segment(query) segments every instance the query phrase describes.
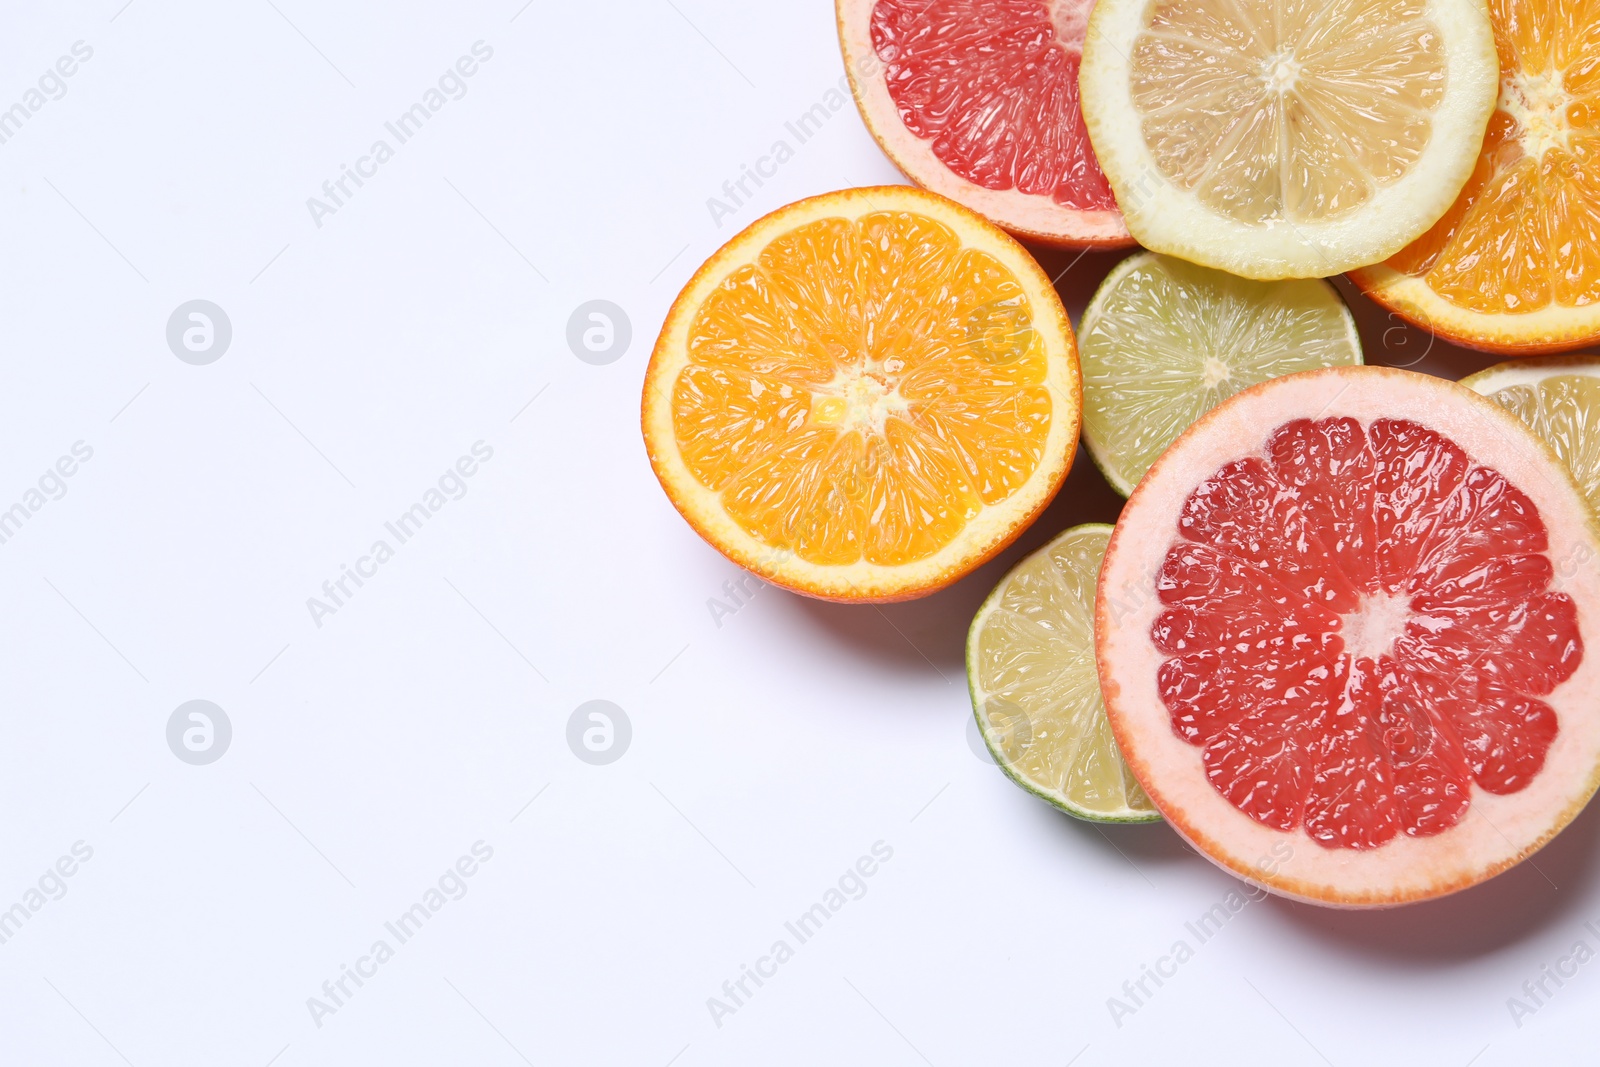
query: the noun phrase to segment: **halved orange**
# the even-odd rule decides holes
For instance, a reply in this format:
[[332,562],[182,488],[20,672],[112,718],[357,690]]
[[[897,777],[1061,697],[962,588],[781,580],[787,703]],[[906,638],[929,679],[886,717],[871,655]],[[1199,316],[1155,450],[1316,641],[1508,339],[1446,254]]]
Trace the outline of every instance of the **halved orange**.
[[646,373],[642,410],[643,435],[655,473],[675,506],[701,536],[730,559],[775,584],[821,599],[888,602],[928,594],[956,580],[1001,550],[1049,503],[1070,467],[1080,428],[1081,382],[1072,328],[1049,278],[1013,238],[972,212],[936,194],[894,186],[841,191],[803,200],[762,218],[728,242],[691,279],[668,314]]
[[1559,352],[1600,340],[1600,0],[1491,0],[1489,5],[1501,70],[1501,93],[1475,173],[1454,206],[1432,230],[1385,263],[1353,272],[1351,278],[1371,297],[1401,316],[1458,344],[1511,355]]

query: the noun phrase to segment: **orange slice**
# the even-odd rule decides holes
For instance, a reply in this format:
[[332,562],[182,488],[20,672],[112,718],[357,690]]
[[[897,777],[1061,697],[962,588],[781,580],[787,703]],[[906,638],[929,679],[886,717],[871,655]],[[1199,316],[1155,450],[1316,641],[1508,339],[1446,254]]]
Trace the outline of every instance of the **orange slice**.
[[764,217],[730,240],[692,278],[671,308],[651,358],[644,385],[642,419],[645,442],[655,473],[675,506],[699,534],[731,560],[774,583],[811,596],[843,601],[889,601],[924,595],[956,580],[1001,550],[1049,503],[1070,467],[1080,426],[1081,382],[1072,329],[1049,279],[1014,239],[972,212],[935,194],[900,186],[848,190],[803,200]]
[[1354,272],[1351,277],[1370,296],[1399,315],[1458,344],[1506,354],[1548,353],[1572,349],[1600,340],[1600,3],[1595,0],[1491,0],[1489,5],[1501,70],[1501,93],[1475,173],[1455,205],[1431,231],[1385,263]]

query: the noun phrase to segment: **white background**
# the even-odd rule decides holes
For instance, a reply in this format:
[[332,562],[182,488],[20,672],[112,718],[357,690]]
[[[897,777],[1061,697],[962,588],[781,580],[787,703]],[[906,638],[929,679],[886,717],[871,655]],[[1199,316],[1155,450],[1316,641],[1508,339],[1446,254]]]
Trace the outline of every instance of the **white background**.
[[[690,0],[333,5],[297,0],[9,4],[0,38],[0,108],[17,101],[80,39],[94,55],[0,150],[0,509],[14,504],[80,439],[94,455],[0,550],[0,910],[18,901],[79,840],[94,854],[0,949],[0,1064],[506,1064],[878,1064],[1271,1062],[1344,1065],[1569,1062],[1591,1047],[1600,965],[1584,969],[1517,1027],[1506,1002],[1600,921],[1594,811],[1528,864],[1458,898],[1383,914],[1334,913],[1274,900],[1250,904],[1203,946],[1184,928],[1237,887],[1160,825],[1099,831],[1032,800],[975,753],[960,655],[967,621],[1006,566],[1070,523],[1114,517],[1116,501],[1084,464],[1021,545],[944,594],[887,608],[823,605],[767,588],[718,626],[707,605],[738,572],[681,522],[653,480],[638,433],[639,385],[654,335],[677,288],[734,229],[803,194],[899,179],[846,107],[719,228],[706,205],[842,75],[829,5]],[[494,458],[320,628],[306,605],[479,440]],[[494,56],[320,228],[305,205],[412,103],[480,39]],[[313,1020],[312,998],[480,839],[494,857],[335,1013]],[[719,1026],[707,1006],[845,872],[879,840],[894,851],[866,888]],[[1358,301],[1369,360],[1460,374],[1487,361],[1448,351]],[[196,297],[216,302],[232,320],[232,346],[207,367],[180,362],[164,338],[169,314]],[[232,720],[232,746],[209,766],[182,763],[166,745],[167,718],[189,699],[214,700]],[[589,299],[613,300],[632,320],[632,345],[609,366],[582,363],[566,345],[567,317]],[[588,766],[567,747],[567,718],[591,698],[625,708],[633,742],[614,764]],[[1118,1026],[1106,1002],[1183,938],[1196,954]],[[1074,315],[1117,256],[1045,256]]]

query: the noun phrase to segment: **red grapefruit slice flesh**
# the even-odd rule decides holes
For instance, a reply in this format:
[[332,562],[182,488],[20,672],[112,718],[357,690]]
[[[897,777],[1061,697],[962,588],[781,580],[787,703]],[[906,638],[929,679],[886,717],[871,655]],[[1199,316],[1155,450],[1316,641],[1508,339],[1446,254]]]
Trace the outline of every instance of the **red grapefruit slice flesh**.
[[1097,652],[1108,713],[1129,765],[1164,816],[1218,864],[1272,891],[1317,902],[1351,906],[1395,904],[1464,889],[1518,862],[1554,835],[1585,803],[1600,780],[1600,656],[1585,654],[1600,625],[1600,545],[1591,511],[1554,456],[1516,421],[1452,382],[1384,368],[1346,367],[1289,376],[1253,388],[1209,413],[1163,456],[1131,497],[1106,555],[1097,608]]
[[887,155],[917,184],[961,202],[1015,234],[1050,244],[1078,247],[1120,247],[1133,244],[1108,183],[1093,154],[1078,98],[1078,73],[1091,0],[837,0],[839,27],[848,76],[864,121]]

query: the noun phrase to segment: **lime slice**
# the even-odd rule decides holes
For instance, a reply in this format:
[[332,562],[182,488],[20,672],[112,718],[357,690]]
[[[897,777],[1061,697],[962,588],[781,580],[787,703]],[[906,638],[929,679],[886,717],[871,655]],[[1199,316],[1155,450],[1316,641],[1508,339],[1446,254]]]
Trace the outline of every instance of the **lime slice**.
[[1590,354],[1570,357],[1525,358],[1499,364],[1463,380],[1463,384],[1492,399],[1511,412],[1549,444],[1558,457],[1568,466],[1591,508],[1600,514],[1600,356]]
[[1256,282],[1146,251],[1123,260],[1106,278],[1086,308],[1078,335],[1084,380],[1084,438],[1093,458],[1113,487],[1126,496],[1166,448],[1201,415],[1234,395],[1265,380],[1300,371],[1363,362],[1354,320],[1334,286],[1320,279]]
[[1085,525],[1070,529],[1017,565],[990,594],[973,621],[967,641],[968,682],[980,732],[996,762],[1018,785],[1076,817],[1099,822],[1151,822],[1161,818],[1122,760],[1102,703],[1095,658],[1094,616],[1097,576],[1113,528],[1106,525]]

